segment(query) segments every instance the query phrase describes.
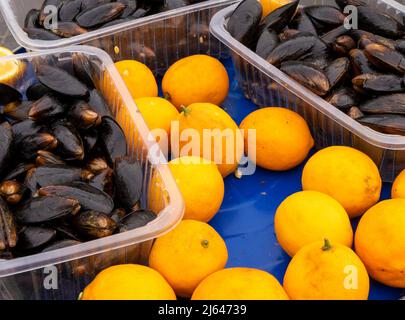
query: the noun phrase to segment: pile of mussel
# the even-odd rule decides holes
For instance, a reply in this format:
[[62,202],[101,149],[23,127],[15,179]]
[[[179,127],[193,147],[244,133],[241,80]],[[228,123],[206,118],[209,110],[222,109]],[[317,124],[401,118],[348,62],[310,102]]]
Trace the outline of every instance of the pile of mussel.
[[[50,40],[57,40],[63,38],[68,38],[106,27],[130,21],[150,15],[171,10],[193,4],[205,1],[206,0],[45,0],[40,9],[33,9],[29,11],[25,19],[24,28],[25,31],[31,39]],[[58,17],[57,24],[50,23],[47,25],[47,17],[52,17],[47,9],[50,5],[57,9]]]
[[[240,3],[229,19],[227,28],[232,36],[295,80],[336,107],[361,123],[383,133],[405,135],[405,86],[404,82],[405,66],[405,28],[403,23],[360,0],[336,0],[336,6],[328,5],[318,5],[299,7],[299,1],[293,1],[273,11],[262,19],[262,6],[255,0],[245,0]],[[349,5],[353,6],[358,10],[352,12],[351,17],[344,15],[344,8]],[[354,27],[357,20],[358,28]]]
[[105,237],[144,226],[156,218],[156,213],[140,209],[140,201],[143,183],[143,173],[140,163],[128,156],[126,139],[123,130],[114,119],[103,95],[93,84],[80,55],[76,54],[70,61],[71,67],[48,64],[41,60],[33,62],[36,78],[35,82],[24,93],[6,84],[0,84],[0,259],[8,259],[61,248],[77,244],[83,241]]

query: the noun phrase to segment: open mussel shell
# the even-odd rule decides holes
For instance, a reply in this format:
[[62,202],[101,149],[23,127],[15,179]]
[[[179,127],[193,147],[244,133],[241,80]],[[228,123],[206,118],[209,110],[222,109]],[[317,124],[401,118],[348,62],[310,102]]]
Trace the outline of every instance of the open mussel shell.
[[36,64],[36,71],[38,79],[42,84],[56,92],[62,95],[78,98],[83,98],[87,97],[89,93],[87,87],[73,76],[66,71],[62,69],[45,64]]
[[267,29],[271,29],[279,32],[287,26],[292,20],[297,10],[298,5],[299,1],[292,1],[274,10],[268,15],[266,16],[260,24],[260,29],[262,30]]
[[73,221],[73,224],[78,232],[87,238],[92,238],[94,239],[106,237],[112,235],[117,227],[117,223],[108,216],[107,214],[99,212],[92,210],[94,211],[86,211],[82,212],[75,217]]
[[20,92],[17,90],[6,84],[2,83],[0,83],[0,105],[6,105],[10,103],[22,100],[22,96]]
[[42,197],[32,198],[19,208],[17,208],[15,212],[15,216],[18,222],[25,224],[34,224],[47,222],[56,219],[68,216],[73,216],[79,212],[81,208],[80,204],[77,200],[70,198],[65,198],[58,196],[46,196]]
[[97,27],[115,19],[120,16],[120,15],[126,7],[125,5],[119,2],[113,2],[111,3],[107,3],[82,12],[76,17],[76,21],[81,27],[86,28],[92,28]]
[[100,145],[104,152],[108,162],[111,167],[114,165],[115,159],[125,157],[127,154],[127,144],[125,135],[123,131],[116,121],[110,117],[103,117],[101,124],[99,127],[99,141]]
[[16,246],[18,237],[16,224],[14,220],[14,217],[8,206],[4,200],[0,196],[0,251],[4,250],[8,248],[12,248]]
[[138,161],[126,157],[122,158],[118,158],[115,163],[114,168],[115,190],[115,194],[117,202],[125,209],[130,210],[135,206],[140,199],[142,191],[143,181],[143,175],[142,168]]
[[359,29],[369,30],[376,34],[381,36],[395,39],[403,36],[405,31],[404,26],[398,22],[392,17],[384,13],[380,13],[373,8],[366,6],[357,6],[358,18]]
[[153,221],[157,218],[157,216],[154,212],[147,210],[139,210],[132,212],[126,216],[120,221],[119,226],[119,232],[121,233],[146,226],[149,223]]
[[258,1],[254,0],[243,0],[238,6],[233,13],[229,19],[227,26],[228,31],[234,38],[242,43],[247,44],[251,43],[252,39],[261,20],[263,11],[261,5]]
[[73,182],[73,183],[65,185],[43,187],[38,191],[39,195],[44,196],[60,196],[75,199],[77,199],[81,206],[83,210],[92,210],[107,214],[111,213],[114,208],[114,204],[112,199],[109,195],[102,191],[86,183],[80,182]]
[[18,250],[31,250],[38,249],[50,242],[55,238],[56,234],[56,230],[51,228],[35,226],[27,226],[22,229],[19,233]]

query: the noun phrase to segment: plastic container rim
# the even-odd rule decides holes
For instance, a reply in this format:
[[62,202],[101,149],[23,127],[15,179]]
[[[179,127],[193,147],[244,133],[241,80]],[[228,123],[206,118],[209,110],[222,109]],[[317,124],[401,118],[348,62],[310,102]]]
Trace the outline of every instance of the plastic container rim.
[[152,163],[159,163],[154,167],[164,182],[166,192],[167,190],[171,202],[160,212],[158,218],[142,228],[136,229],[120,234],[115,235],[52,251],[0,262],[0,278],[41,268],[83,258],[94,255],[151,240],[168,232],[174,228],[182,219],[184,212],[184,202],[181,193],[167,164],[161,163],[161,159],[165,158],[156,141],[152,141],[149,136],[150,132],[144,120],[116,68],[113,62],[107,53],[100,49],[88,46],[72,46],[62,49],[54,49],[31,53],[26,53],[3,57],[0,58],[0,63],[9,60],[20,60],[49,55],[65,53],[80,53],[97,56],[102,62],[105,67],[104,71],[109,73],[117,92],[121,95],[133,122],[138,131],[144,146],[148,151],[152,149],[160,151],[157,153],[148,153],[147,158]]
[[202,10],[236,2],[238,0],[211,0],[164,12],[127,22],[101,29],[88,32],[88,33],[68,38],[64,38],[56,40],[40,40],[30,39],[17,22],[16,18],[10,4],[11,0],[0,0],[0,10],[7,24],[10,31],[19,45],[33,51],[53,49],[69,46],[76,45],[98,39],[102,37],[118,33],[121,31],[143,26],[148,24],[190,13]]
[[[401,150],[405,149],[405,136],[391,135],[378,132],[362,125],[342,112],[322,98],[313,93],[303,86],[272,65],[231,36],[226,27],[228,18],[238,5],[238,3],[221,10],[214,15],[210,24],[210,31],[216,38],[227,46],[232,51],[248,62],[267,76],[275,81],[320,112],[332,119],[345,128],[373,145],[394,150]],[[405,6],[402,5],[392,0],[381,0],[379,1],[393,7],[401,13],[405,13]]]

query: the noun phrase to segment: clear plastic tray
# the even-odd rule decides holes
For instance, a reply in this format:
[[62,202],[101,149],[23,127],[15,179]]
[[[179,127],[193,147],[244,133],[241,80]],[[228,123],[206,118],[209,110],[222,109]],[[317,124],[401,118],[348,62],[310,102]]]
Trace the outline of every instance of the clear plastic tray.
[[[211,21],[210,29],[213,34],[231,50],[231,54],[236,70],[238,81],[244,92],[245,96],[260,106],[284,106],[297,112],[305,118],[311,129],[315,139],[317,148],[321,148],[333,145],[343,145],[352,146],[368,154],[377,163],[384,181],[393,181],[396,176],[405,166],[405,136],[389,135],[377,132],[360,124],[330,104],[301,85],[233,38],[226,29],[227,20],[237,5],[233,5],[222,10],[215,15]],[[404,6],[392,0],[378,0],[372,2],[378,9],[388,13],[402,21],[405,11]],[[317,1],[305,0],[300,3],[306,5],[312,4],[327,3],[329,1]]]
[[128,22],[90,32],[86,34],[70,38],[52,41],[34,40],[29,38],[23,29],[24,20],[28,11],[33,8],[40,8],[44,0],[0,0],[0,9],[11,32],[21,46],[34,51],[60,48],[72,45],[82,44],[94,46],[103,49],[111,56],[114,61],[120,61],[126,59],[135,59],[146,64],[157,74],[162,74],[174,62],[183,57],[194,54],[207,54],[218,57],[223,57],[227,55],[227,50],[216,38],[211,36],[209,29],[209,22],[215,13],[226,6],[236,2],[236,0],[211,0]]
[[[160,160],[164,158],[157,146],[156,142],[152,142],[149,136],[150,132],[113,63],[109,56],[100,49],[84,46],[26,54],[3,58],[0,60],[17,59],[26,65],[24,75],[16,85],[22,92],[32,83],[33,75],[32,64],[40,59],[42,63],[52,64],[71,59],[73,55],[80,55],[81,59],[89,72],[96,86],[103,94],[111,108],[114,116],[125,132],[128,144],[129,154],[141,162],[144,174],[143,188],[144,192],[141,200],[143,208],[158,207],[163,209],[159,213],[158,218],[146,226],[138,229],[62,249],[7,261],[0,261],[0,300],[9,299],[76,299],[78,294],[94,277],[101,270],[112,265],[127,263],[143,263],[148,257],[153,239],[169,231],[181,220],[184,209],[184,204],[180,193],[167,165]],[[152,199],[157,202],[149,203],[147,195],[150,185],[152,174],[160,176],[159,188],[154,188]],[[57,289],[46,289],[50,280],[47,266],[51,266],[56,272]],[[153,147],[153,152],[148,153]]]

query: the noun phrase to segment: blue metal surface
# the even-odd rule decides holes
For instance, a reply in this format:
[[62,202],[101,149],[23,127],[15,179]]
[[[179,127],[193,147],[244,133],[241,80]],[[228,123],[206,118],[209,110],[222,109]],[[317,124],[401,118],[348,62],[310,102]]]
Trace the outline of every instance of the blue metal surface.
[[[210,223],[219,232],[226,241],[229,252],[229,258],[228,267],[253,267],[268,271],[272,274],[282,283],[285,271],[290,259],[277,242],[274,231],[274,214],[279,204],[288,196],[301,190],[301,177],[303,165],[287,172],[272,172],[258,168],[255,174],[238,179],[232,175],[225,179],[225,198],[221,210]],[[253,103],[246,99],[238,88],[231,61],[224,61],[231,78],[231,91],[229,97],[223,105],[224,109],[233,117],[238,124],[250,113],[257,108]],[[370,295],[370,299],[399,299],[402,290],[387,287],[372,281]],[[391,185],[387,184],[383,188],[382,199],[389,198]],[[354,221],[352,226],[356,227],[357,221]]]

